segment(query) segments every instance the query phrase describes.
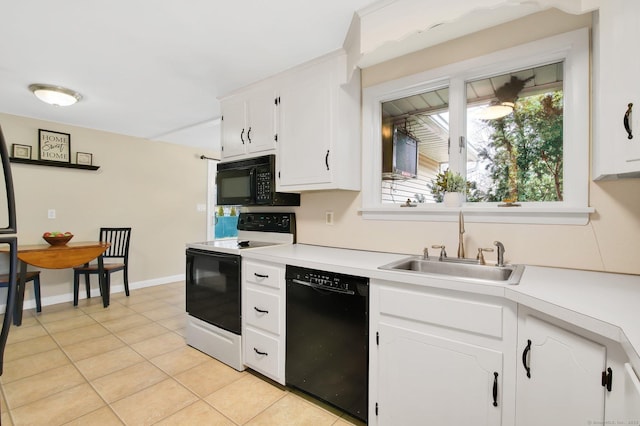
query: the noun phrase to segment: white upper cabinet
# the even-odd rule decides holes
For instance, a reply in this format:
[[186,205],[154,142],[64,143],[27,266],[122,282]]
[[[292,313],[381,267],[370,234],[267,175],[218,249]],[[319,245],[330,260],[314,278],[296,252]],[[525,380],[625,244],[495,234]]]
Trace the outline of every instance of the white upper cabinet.
[[278,190],[288,192],[335,189],[360,190],[360,73],[358,69],[348,72],[346,53],[341,50],[304,64],[222,99],[222,155],[224,159],[250,157],[277,152]]
[[[592,176],[594,180],[627,177],[640,177],[640,100],[640,56],[636,53],[640,39],[640,3],[636,0],[607,0],[601,2],[594,26],[593,117],[593,161]],[[627,114],[631,103],[635,110]]]
[[248,157],[258,153],[263,154],[275,151],[275,121],[276,107],[275,103],[276,93],[272,83],[268,82],[221,100],[221,107],[223,115],[222,126],[222,154],[225,159],[236,157]]
[[335,189],[360,190],[360,82],[359,69],[350,74],[347,69],[346,54],[340,51],[294,69],[280,78],[278,142],[277,154],[279,175],[278,189],[282,191],[297,191]]

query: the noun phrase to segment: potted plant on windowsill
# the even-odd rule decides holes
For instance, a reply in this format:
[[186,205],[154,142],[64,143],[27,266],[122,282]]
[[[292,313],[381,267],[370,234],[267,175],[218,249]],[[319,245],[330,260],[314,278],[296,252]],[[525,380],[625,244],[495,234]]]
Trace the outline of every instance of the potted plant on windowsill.
[[444,203],[446,207],[460,207],[464,201],[465,195],[467,188],[467,183],[463,177],[458,173],[454,173],[448,169],[444,172],[438,173],[435,180],[429,185],[432,193],[436,201]]

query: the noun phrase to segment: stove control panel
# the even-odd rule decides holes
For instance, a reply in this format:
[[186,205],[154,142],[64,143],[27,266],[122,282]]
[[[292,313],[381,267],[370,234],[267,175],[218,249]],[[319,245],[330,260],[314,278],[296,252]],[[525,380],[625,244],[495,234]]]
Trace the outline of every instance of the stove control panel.
[[238,230],[247,231],[274,232],[295,234],[296,228],[295,213],[240,213],[237,228]]

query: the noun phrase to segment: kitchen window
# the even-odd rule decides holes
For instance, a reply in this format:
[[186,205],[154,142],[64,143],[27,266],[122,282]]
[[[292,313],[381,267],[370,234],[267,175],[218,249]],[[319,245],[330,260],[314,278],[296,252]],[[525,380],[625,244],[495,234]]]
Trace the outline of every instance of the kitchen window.
[[[588,208],[589,132],[589,56],[587,29],[582,29],[367,88],[363,92],[363,217],[375,219],[418,220],[455,220],[459,209],[446,207],[440,202],[442,195],[433,184],[437,174],[449,170],[460,173],[469,184],[466,201],[462,208],[469,220],[481,222],[586,224],[593,209]],[[492,103],[506,110],[501,117],[492,116]]]
[[216,205],[217,193],[216,177],[218,160],[207,160],[208,165],[207,192],[207,241],[218,239],[233,238],[237,237],[237,222],[241,206],[220,206]]

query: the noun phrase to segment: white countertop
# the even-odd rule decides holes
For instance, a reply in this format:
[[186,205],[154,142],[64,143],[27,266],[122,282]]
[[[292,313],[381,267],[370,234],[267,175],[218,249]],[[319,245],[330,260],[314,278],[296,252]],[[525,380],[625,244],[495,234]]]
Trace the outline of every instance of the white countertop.
[[381,270],[380,266],[410,256],[406,254],[396,254],[298,244],[256,249],[242,253],[243,258],[305,267],[367,277],[487,295],[503,297],[620,343],[627,354],[636,371],[640,371],[640,316],[638,312],[640,305],[640,276],[545,267],[527,266],[519,285],[511,285],[479,283],[441,276],[434,278],[423,274]]

